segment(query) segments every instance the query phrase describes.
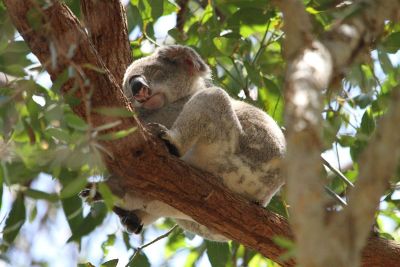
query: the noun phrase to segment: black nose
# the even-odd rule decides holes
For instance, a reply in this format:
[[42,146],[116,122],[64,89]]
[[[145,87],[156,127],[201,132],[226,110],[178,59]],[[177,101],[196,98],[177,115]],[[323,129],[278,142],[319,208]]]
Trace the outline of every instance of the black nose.
[[142,77],[138,76],[137,77],[133,77],[130,81],[130,85],[132,93],[134,96],[139,93],[139,92],[145,85],[147,88],[147,84],[146,82]]

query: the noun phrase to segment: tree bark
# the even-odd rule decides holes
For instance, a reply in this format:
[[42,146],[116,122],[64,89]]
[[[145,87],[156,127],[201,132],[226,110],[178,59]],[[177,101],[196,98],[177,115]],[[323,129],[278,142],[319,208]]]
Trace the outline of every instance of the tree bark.
[[331,215],[327,221],[325,212],[326,196],[323,191],[324,180],[321,176],[322,168],[319,156],[322,151],[322,140],[321,136],[322,126],[322,104],[321,92],[328,87],[333,77],[341,76],[342,72],[361,54],[369,48],[383,32],[385,20],[395,21],[399,19],[400,2],[396,0],[388,1],[364,1],[356,4],[362,11],[358,14],[342,20],[326,33],[322,41],[313,36],[308,16],[301,0],[274,1],[284,13],[286,38],[285,46],[288,64],[285,87],[285,115],[287,134],[287,154],[285,168],[287,176],[288,200],[291,207],[291,222],[297,241],[297,258],[301,266],[356,266],[360,264],[361,251],[366,242],[379,201],[397,165],[399,155],[400,137],[394,127],[400,119],[399,89],[394,90],[390,108],[363,154],[359,163],[360,167],[359,178],[355,189],[349,194],[349,204],[343,211]]
[[84,17],[85,25],[88,31],[91,42],[95,47],[98,53],[102,55],[102,59],[107,67],[114,76],[118,85],[122,84],[123,76],[127,67],[132,61],[132,56],[128,37],[126,16],[124,8],[120,1],[100,0],[80,0],[81,7]]
[[[241,197],[230,192],[219,183],[217,178],[210,174],[188,166],[179,159],[168,154],[162,143],[148,134],[135,118],[117,118],[96,114],[95,107],[124,107],[131,109],[130,105],[123,95],[118,82],[119,70],[108,63],[113,54],[108,51],[128,49],[120,41],[116,48],[114,43],[104,44],[111,49],[96,50],[80,23],[63,3],[56,1],[48,8],[41,8],[37,2],[32,0],[3,0],[15,25],[27,43],[49,73],[53,81],[68,67],[74,68],[78,75],[70,79],[64,87],[64,94],[70,94],[75,85],[81,85],[75,94],[82,99],[82,103],[73,107],[74,111],[83,118],[93,127],[118,120],[119,124],[113,131],[138,127],[135,133],[121,139],[110,141],[98,141],[108,152],[104,157],[104,161],[110,171],[121,178],[113,180],[120,190],[134,192],[140,191],[150,197],[163,201],[184,212],[199,222],[244,245],[285,266],[295,266],[294,259],[284,262],[280,258],[285,251],[272,240],[277,236],[293,239],[291,231],[285,219],[245,200]],[[380,238],[374,237],[366,250],[365,266],[380,266],[371,264],[378,261],[384,266],[390,266],[389,260],[400,256],[397,245],[389,243],[380,242]],[[34,28],[28,19],[27,13],[36,12],[43,23],[41,28]],[[75,46],[75,53],[71,56],[67,56],[71,46]],[[371,251],[376,251],[376,258],[370,259]],[[90,80],[90,87],[80,81]],[[126,31],[126,28],[114,28],[115,31]],[[50,48],[50,44],[56,47],[56,54]],[[114,36],[121,36],[125,33],[118,32]],[[121,12],[121,9],[115,8],[113,12]],[[109,34],[110,27],[107,28],[105,35]],[[86,68],[87,64],[97,68]],[[121,19],[124,15],[117,14]]]

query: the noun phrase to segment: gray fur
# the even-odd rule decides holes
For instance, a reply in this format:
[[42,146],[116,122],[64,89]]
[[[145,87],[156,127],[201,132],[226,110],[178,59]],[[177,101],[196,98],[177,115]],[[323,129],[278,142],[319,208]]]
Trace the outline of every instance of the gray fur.
[[[280,174],[280,162],[285,152],[285,142],[284,137],[279,127],[271,117],[259,109],[246,103],[232,99],[225,91],[210,84],[209,68],[193,49],[181,46],[167,46],[159,48],[153,55],[135,61],[126,71],[123,87],[126,95],[131,99],[136,108],[139,118],[146,123],[153,122],[163,124],[169,129],[163,138],[167,140],[177,148],[182,159],[189,164],[210,172],[222,178],[223,183],[231,190],[245,197],[249,200],[266,205],[283,184],[283,180]],[[138,196],[126,195],[122,207],[131,210],[143,211],[138,217],[149,214],[141,219],[147,224],[162,216],[175,218],[178,224],[190,231],[212,240],[227,241],[225,237],[206,227],[197,223],[193,219],[162,202],[142,198]],[[153,95],[162,94],[164,101],[163,106],[157,109],[146,109],[135,98],[130,87],[130,79],[139,75],[144,78]]]

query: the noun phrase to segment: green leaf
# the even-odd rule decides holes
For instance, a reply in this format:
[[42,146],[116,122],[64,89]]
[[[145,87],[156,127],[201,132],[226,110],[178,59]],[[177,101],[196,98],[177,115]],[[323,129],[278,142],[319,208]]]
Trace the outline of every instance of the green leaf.
[[247,71],[248,75],[253,83],[258,87],[261,87],[263,84],[262,77],[258,68],[247,61],[245,61],[244,64]]
[[132,128],[125,130],[121,130],[116,132],[112,132],[107,134],[101,135],[97,138],[100,140],[114,140],[119,139],[125,137],[134,132],[137,128],[138,127],[132,127]]
[[117,259],[112,259],[114,260],[110,260],[101,264],[100,266],[103,267],[116,267],[118,263],[119,260]]
[[84,178],[80,176],[79,176],[71,180],[63,186],[63,188],[60,193],[60,198],[67,198],[76,195],[82,190],[84,189],[87,183],[87,180]]
[[79,228],[82,222],[83,222],[82,207],[82,201],[78,196],[74,196],[69,198],[61,199],[63,209],[72,233],[76,232]]
[[230,251],[228,243],[224,243],[214,242],[206,240],[207,254],[210,262],[213,267],[225,267],[227,264],[230,255]]
[[24,192],[25,195],[31,198],[36,199],[46,200],[51,202],[55,202],[59,199],[57,194],[55,193],[49,193],[38,190],[32,189],[30,188],[25,191]]
[[134,113],[125,108],[119,107],[100,107],[102,108],[98,108],[94,109],[94,111],[100,114],[113,117],[133,117],[134,115]]
[[367,109],[364,114],[362,118],[361,125],[361,132],[365,134],[369,135],[374,131],[376,122],[373,116],[373,111],[372,113],[371,109]]
[[35,219],[37,215],[37,206],[35,205],[31,211],[29,217],[29,222],[32,223]]
[[378,49],[378,56],[379,62],[383,71],[387,74],[393,71],[393,65],[387,53],[382,51],[381,49]]
[[26,213],[23,194],[22,193],[18,193],[17,197],[14,201],[12,205],[11,210],[9,214],[5,223],[5,227],[3,231],[3,239],[9,244],[10,244],[14,241],[26,219]]
[[237,40],[231,38],[221,37],[220,36],[218,37],[213,38],[213,43],[218,50],[222,54],[226,56],[232,56],[233,53],[235,48],[237,47]]
[[272,238],[275,243],[281,247],[286,249],[287,251],[286,253],[279,257],[284,261],[294,257],[295,253],[295,245],[293,241],[287,238],[279,236],[276,236]]
[[104,203],[100,202],[94,202],[90,212],[83,220],[79,227],[74,231],[72,235],[68,240],[67,242],[76,241],[80,240],[80,238],[90,233],[98,226],[102,223],[107,214],[107,209]]
[[85,68],[95,71],[95,72],[103,74],[106,73],[105,70],[101,69],[101,68],[88,63],[80,65],[84,68]]
[[66,113],[65,118],[67,125],[74,129],[82,131],[86,131],[88,128],[88,126],[85,121],[80,118],[76,115],[71,113],[72,114],[67,114]]
[[358,106],[363,109],[367,107],[367,106],[371,104],[374,99],[372,95],[371,94],[367,94],[361,93],[361,94],[357,96],[354,98],[353,99]]
[[228,24],[231,25],[239,24],[254,25],[262,25],[266,24],[267,21],[269,16],[267,16],[266,11],[261,8],[257,7],[244,7],[246,8],[241,8],[228,19]]
[[150,263],[147,257],[144,253],[139,252],[139,253],[136,254],[134,259],[132,261],[131,260],[127,266],[132,267],[150,267]]
[[99,191],[106,205],[109,210],[112,210],[113,207],[115,202],[115,198],[108,186],[104,183],[99,183],[98,188]]
[[25,42],[26,41],[15,41],[8,43],[6,50],[1,52],[0,53],[1,54],[5,52],[10,53],[26,53],[26,54],[30,52],[29,48]]
[[37,176],[39,173],[39,171],[30,169],[22,162],[16,161],[17,162],[5,163],[3,167],[6,168],[8,176],[8,180],[11,184],[22,183],[30,180]]
[[53,127],[45,130],[44,133],[46,136],[54,138],[60,141],[66,142],[66,143],[70,142],[70,137],[68,132],[63,129],[59,128],[53,128]]
[[399,51],[400,45],[400,32],[395,32],[391,34],[382,42],[382,47],[384,48],[386,52],[391,53],[397,53],[395,52]]
[[26,75],[26,73],[21,65],[17,64],[11,64],[9,65],[5,65],[1,66],[0,64],[0,71],[11,75],[13,76],[22,77]]
[[165,1],[155,0],[148,0],[149,3],[151,7],[151,13],[153,20],[157,20],[156,19],[162,16],[163,12],[163,2]]
[[280,215],[286,218],[288,218],[289,214],[288,215],[288,210],[281,196],[274,195],[269,204],[268,203],[267,209],[279,214]]
[[116,238],[115,234],[109,234],[111,235],[107,235],[107,240],[102,243],[101,247],[103,252],[103,256],[107,256],[108,254],[108,248],[114,245],[115,243]]

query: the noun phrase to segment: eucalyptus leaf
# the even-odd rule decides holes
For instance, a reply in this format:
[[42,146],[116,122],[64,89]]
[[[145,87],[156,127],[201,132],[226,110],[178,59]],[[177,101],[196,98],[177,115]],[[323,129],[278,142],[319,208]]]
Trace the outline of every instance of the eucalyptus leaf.
[[3,230],[3,239],[9,244],[11,244],[17,236],[22,226],[25,222],[26,218],[26,212],[24,200],[24,197],[22,193],[18,193],[18,194],[12,205],[10,213],[9,213],[5,222],[5,226]]

